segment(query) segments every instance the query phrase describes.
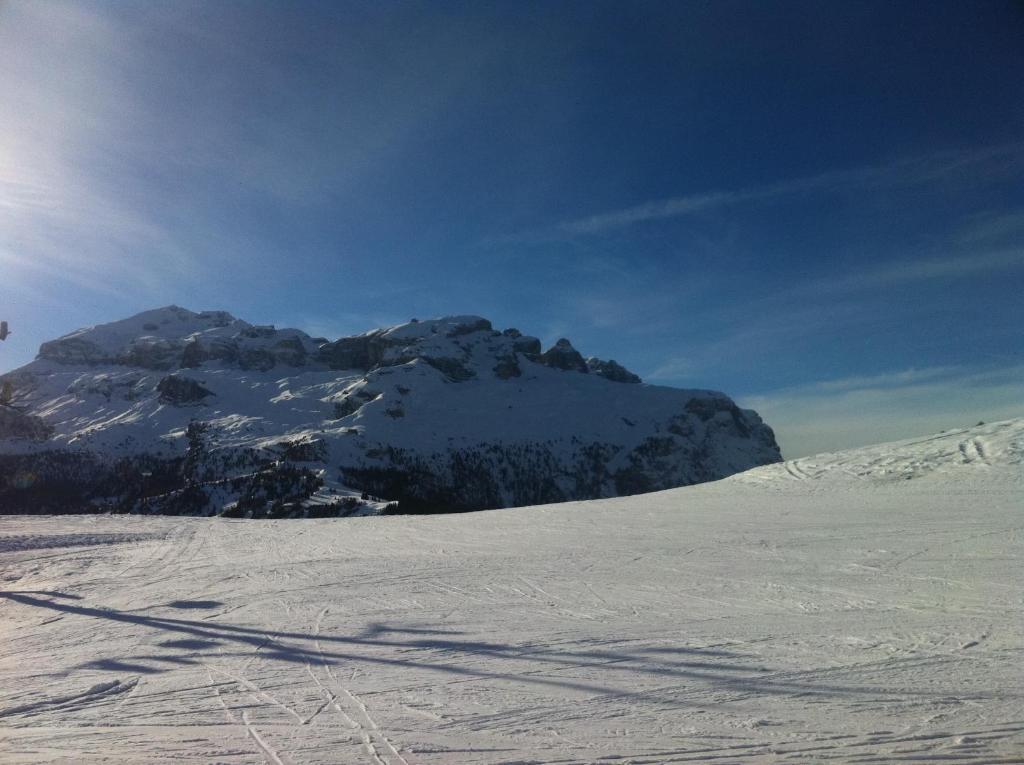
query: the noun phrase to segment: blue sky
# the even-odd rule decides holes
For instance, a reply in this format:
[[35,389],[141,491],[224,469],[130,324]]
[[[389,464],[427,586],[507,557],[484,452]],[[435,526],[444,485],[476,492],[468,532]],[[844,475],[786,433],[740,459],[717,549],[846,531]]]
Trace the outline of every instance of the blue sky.
[[5,0],[0,11],[0,310],[15,332],[0,349],[0,371],[28,362],[44,339],[160,305],[226,309],[245,319],[335,336],[418,317],[473,312],[552,341],[567,335],[583,352],[617,359],[653,383],[721,389],[762,412],[791,456],[1024,414],[1024,9],[1015,2],[716,2],[72,3]]

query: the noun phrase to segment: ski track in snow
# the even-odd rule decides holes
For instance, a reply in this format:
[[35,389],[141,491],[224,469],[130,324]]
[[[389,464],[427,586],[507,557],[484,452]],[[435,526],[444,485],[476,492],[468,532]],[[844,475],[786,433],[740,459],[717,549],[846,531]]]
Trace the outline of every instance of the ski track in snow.
[[0,763],[366,763],[373,765],[520,763],[1024,763],[1024,577],[1021,572],[1024,490],[1024,419],[778,464],[710,484],[621,499],[446,516],[284,521],[86,516],[0,518]]

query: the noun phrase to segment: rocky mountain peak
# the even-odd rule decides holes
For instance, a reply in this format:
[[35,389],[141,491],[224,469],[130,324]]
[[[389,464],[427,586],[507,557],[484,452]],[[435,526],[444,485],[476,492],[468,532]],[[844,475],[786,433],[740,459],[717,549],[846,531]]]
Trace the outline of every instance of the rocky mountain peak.
[[84,328],[42,345],[38,358],[67,365],[111,365],[163,371],[198,369],[210,364],[266,372],[278,367],[363,371],[402,365],[418,359],[441,371],[452,383],[493,375],[503,380],[521,376],[524,363],[534,363],[560,370],[595,374],[616,382],[639,382],[639,378],[617,364],[596,359],[585,360],[565,337],[542,354],[540,340],[512,328],[497,332],[488,319],[473,315],[456,315],[404,323],[330,341],[312,337],[298,329],[278,329],[272,325],[254,325],[236,318],[224,310],[195,312],[173,305],[141,313],[120,321]]
[[208,361],[222,361],[247,369],[270,369],[277,365],[302,366],[319,345],[305,333],[294,329],[279,330],[272,326],[252,325],[220,310],[196,312],[172,305],[140,313],[123,320],[81,329],[41,345],[38,358],[63,364],[112,365],[158,370],[196,367]]
[[586,362],[583,357],[572,345],[568,339],[562,337],[549,349],[539,356],[539,361],[545,365],[557,369],[587,373],[589,370]]

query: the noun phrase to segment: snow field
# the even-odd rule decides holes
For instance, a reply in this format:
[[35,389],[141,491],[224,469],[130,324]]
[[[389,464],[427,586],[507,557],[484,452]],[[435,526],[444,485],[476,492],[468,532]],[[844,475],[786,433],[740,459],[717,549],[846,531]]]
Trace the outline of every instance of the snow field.
[[1024,419],[766,467],[714,483],[625,498],[445,516],[282,521],[87,516],[0,517],[0,762],[266,763],[765,763],[1024,762],[1024,672],[1022,542]]

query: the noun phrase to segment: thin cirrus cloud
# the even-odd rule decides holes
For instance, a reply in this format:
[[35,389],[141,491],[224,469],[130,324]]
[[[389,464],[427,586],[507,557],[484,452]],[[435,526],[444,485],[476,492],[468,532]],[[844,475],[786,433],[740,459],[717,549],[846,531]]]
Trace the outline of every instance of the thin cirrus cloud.
[[[870,309],[887,290],[993,274],[1012,274],[1024,272],[1024,250],[1003,250],[928,259],[914,263],[886,265],[804,282],[755,300],[709,307],[701,316],[690,339],[682,341],[683,352],[672,355],[643,374],[644,378],[659,383],[680,384],[717,379],[731,370],[748,369],[752,355],[790,351],[795,343],[806,346],[845,333],[860,333],[883,330],[895,322],[911,321],[916,309],[913,303],[901,303],[885,312]],[[921,382],[952,370],[947,367],[931,367],[871,377],[856,377],[816,384],[812,389],[821,392],[851,389],[859,385],[880,389]],[[922,310],[930,310],[927,303]]]
[[1015,210],[1008,212],[987,212],[973,217],[964,228],[959,237],[961,243],[970,245],[1003,240],[1024,234],[1024,210]]
[[[719,357],[721,348],[741,349],[754,346],[762,348],[774,342],[790,342],[795,336],[822,332],[823,319],[827,317],[829,330],[845,324],[880,320],[879,316],[861,307],[861,296],[873,300],[890,288],[927,284],[932,282],[1024,270],[1024,248],[943,256],[878,266],[800,282],[755,299],[705,307],[695,325],[711,344],[702,346],[712,352],[709,359]],[[657,316],[665,314],[679,293],[673,289],[660,300],[656,294],[633,312],[613,309],[624,304],[622,299],[603,301],[594,295],[571,304],[577,306],[581,316],[600,316],[594,323],[602,327],[634,324],[638,310],[645,320],[640,327],[648,328]],[[681,370],[697,371],[702,367],[691,359],[684,362],[670,359],[645,376],[659,380],[679,379]],[[702,280],[700,289],[713,290],[714,285]]]
[[824,193],[892,186],[909,186],[959,176],[999,174],[1005,175],[1024,163],[1024,143],[1013,143],[979,149],[940,152],[920,157],[904,158],[889,164],[834,171],[762,185],[732,190],[704,192],[658,200],[563,222],[556,228],[561,234],[587,236],[596,235],[646,222],[676,218],[726,206],[765,201],[813,192]]
[[792,292],[782,297],[828,293],[841,293],[865,290],[877,290],[908,283],[920,283],[981,273],[992,273],[1024,266],[1024,249],[1007,249],[1002,250],[975,252],[910,261],[904,261],[858,272],[847,273],[824,279],[812,280],[793,288]]

